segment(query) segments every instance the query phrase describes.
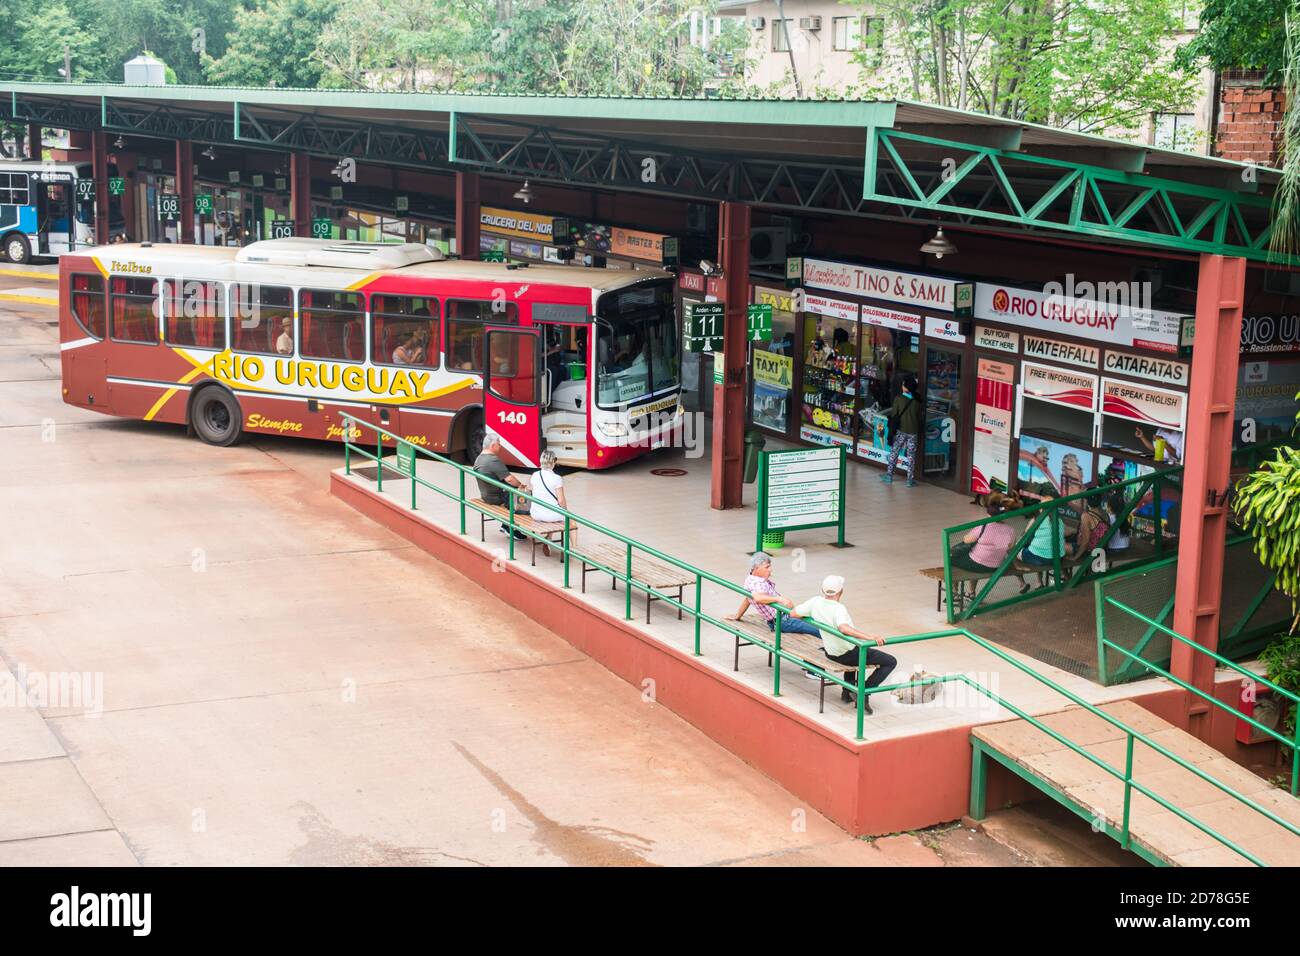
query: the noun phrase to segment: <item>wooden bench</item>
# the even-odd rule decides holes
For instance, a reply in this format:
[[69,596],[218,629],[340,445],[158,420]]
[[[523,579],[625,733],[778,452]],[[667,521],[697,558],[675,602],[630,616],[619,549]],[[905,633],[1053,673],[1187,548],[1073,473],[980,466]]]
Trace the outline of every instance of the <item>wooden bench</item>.
[[[958,613],[963,611],[976,594],[978,582],[992,577],[992,569],[987,573],[976,572],[954,566],[952,568],[952,580],[955,586],[955,592],[953,596],[954,611]],[[942,611],[945,598],[945,581],[944,568],[940,566],[920,569],[920,574],[937,582],[936,611]],[[968,592],[965,586],[968,581],[971,586]]]
[[[537,522],[529,514],[516,512],[514,516],[514,527],[527,534],[531,543],[531,563],[535,567],[537,547],[540,540],[556,542],[561,542],[563,537],[564,522]],[[479,508],[481,540],[486,543],[486,526],[489,521],[500,521],[509,534],[510,511],[507,505],[488,504],[481,498],[470,499],[469,503]]]
[[[651,602],[662,599],[649,588],[665,592],[675,588],[678,605],[683,603],[684,587],[695,582],[695,576],[678,567],[638,554],[634,548],[631,567],[631,579],[646,590],[646,622],[650,622]],[[619,578],[614,572],[627,573],[627,550],[625,545],[608,542],[583,543],[579,551],[574,549],[573,556],[581,562],[581,589],[583,594],[588,573],[610,573],[612,589],[617,590]],[[683,612],[679,605],[677,618],[682,620]]]
[[[810,635],[782,631],[780,650],[822,671],[838,673],[842,676],[857,669],[856,664],[846,665],[831,660],[826,656],[821,638]],[[775,643],[775,633],[760,619],[745,614],[739,621],[731,620],[726,622],[738,630],[746,632],[770,645]],[[810,674],[819,681],[819,713],[824,713],[824,695],[827,686],[838,686],[821,674],[809,670]],[[762,646],[735,634],[736,645],[733,670],[738,670],[738,655],[742,645]],[[772,661],[772,654],[768,651],[769,667]],[[876,665],[868,664],[867,669],[873,669]]]

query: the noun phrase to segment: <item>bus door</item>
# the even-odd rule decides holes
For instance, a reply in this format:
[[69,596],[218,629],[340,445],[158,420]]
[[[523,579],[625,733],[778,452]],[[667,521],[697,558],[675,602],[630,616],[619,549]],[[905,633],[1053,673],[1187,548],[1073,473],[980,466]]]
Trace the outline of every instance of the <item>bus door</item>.
[[47,173],[32,175],[38,229],[34,253],[41,255],[57,256],[70,252],[73,233],[71,192],[72,188],[72,178],[70,173]]
[[536,329],[488,328],[486,332],[487,357],[484,387],[485,426],[500,437],[507,458],[517,465],[537,468],[542,447],[541,410],[549,400],[542,360],[542,340]]

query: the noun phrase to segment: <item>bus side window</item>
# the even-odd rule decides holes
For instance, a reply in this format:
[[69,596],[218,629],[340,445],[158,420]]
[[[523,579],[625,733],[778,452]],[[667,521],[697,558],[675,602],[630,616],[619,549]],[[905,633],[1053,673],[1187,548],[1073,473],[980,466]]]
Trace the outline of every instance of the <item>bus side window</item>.
[[494,301],[449,299],[446,304],[447,314],[447,340],[448,368],[465,371],[480,371],[484,370],[483,355],[484,323],[497,324],[519,324],[517,305],[508,302],[496,308]]
[[[231,286],[231,325],[234,351],[266,354],[293,354],[293,292],[291,288],[260,285],[255,283],[240,283]],[[277,342],[287,332],[288,352],[277,352]]]
[[299,305],[301,332],[300,352],[303,356],[321,359],[347,361],[363,361],[365,357],[365,320],[361,293],[330,290],[301,290]]
[[110,282],[110,298],[111,336],[114,340],[145,344],[156,344],[159,339],[159,311],[171,311],[172,304],[166,300],[171,296],[171,283],[154,279],[138,277],[112,276]]
[[225,345],[223,298],[223,286],[217,282],[190,279],[181,282],[176,307],[165,318],[165,340],[168,344],[208,348],[224,349]]
[[71,278],[71,309],[73,318],[85,333],[97,339],[103,339],[105,335],[106,313],[104,284],[103,277],[98,274],[73,274]]
[[28,175],[24,173],[0,173],[0,204],[25,206],[30,204],[28,181]]
[[427,368],[439,368],[441,344],[439,324],[440,306],[438,300],[427,297],[416,297],[376,294],[371,297],[372,344],[371,361],[378,364],[412,365]]

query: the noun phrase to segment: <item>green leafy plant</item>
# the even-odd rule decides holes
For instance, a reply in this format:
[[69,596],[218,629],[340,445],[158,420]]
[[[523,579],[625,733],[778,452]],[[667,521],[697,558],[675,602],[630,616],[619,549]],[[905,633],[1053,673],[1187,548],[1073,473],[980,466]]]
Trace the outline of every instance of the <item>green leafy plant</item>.
[[[1294,631],[1281,635],[1264,649],[1260,656],[1267,669],[1266,677],[1275,684],[1293,693],[1300,694],[1300,634]],[[1296,709],[1293,705],[1286,708],[1282,722],[1282,732],[1289,737],[1294,737],[1296,717]]]
[[1235,489],[1232,508],[1237,523],[1254,538],[1254,549],[1263,565],[1276,574],[1275,587],[1292,600],[1292,633],[1300,619],[1300,450],[1282,445],[1278,448],[1274,459],[1263,463],[1259,469],[1241,479]]

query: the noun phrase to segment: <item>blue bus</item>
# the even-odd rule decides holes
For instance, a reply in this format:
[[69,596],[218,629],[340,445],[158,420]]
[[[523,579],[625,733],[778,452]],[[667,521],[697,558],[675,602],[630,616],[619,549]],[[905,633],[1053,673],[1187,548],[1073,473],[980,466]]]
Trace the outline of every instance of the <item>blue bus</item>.
[[55,257],[94,245],[94,195],[90,163],[22,161],[0,161],[0,256],[13,263],[25,263],[38,256]]

